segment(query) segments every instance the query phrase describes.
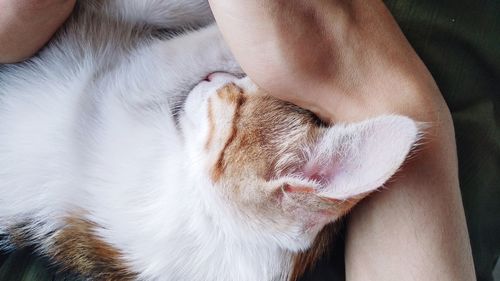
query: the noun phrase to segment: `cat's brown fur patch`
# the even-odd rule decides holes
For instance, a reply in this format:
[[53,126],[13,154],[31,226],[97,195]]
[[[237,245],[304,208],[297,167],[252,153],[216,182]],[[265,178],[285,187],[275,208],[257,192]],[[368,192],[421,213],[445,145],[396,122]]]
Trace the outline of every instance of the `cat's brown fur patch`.
[[230,83],[225,86],[217,91],[218,97],[227,102],[231,103],[235,105],[235,112],[232,119],[230,133],[223,147],[215,164],[214,168],[212,172],[212,181],[217,182],[220,178],[223,173],[224,173],[226,165],[225,161],[226,151],[228,146],[232,144],[236,137],[238,133],[238,129],[237,125],[241,116],[241,107],[246,102],[246,98],[243,94],[241,89],[234,84]]
[[[301,160],[302,155],[300,155],[301,148],[309,139],[313,139],[321,130],[312,114],[294,105],[268,96],[256,95],[241,95],[237,98],[231,97],[236,103],[237,108],[232,123],[231,133],[221,154],[214,170],[220,172],[225,171],[230,165],[226,179],[241,177],[242,167],[249,167],[264,179],[268,180],[280,173],[285,173],[294,166],[298,166]],[[281,156],[290,158],[286,161],[290,166],[277,166]]]
[[214,136],[215,132],[215,122],[214,118],[212,100],[210,99],[208,99],[207,104],[208,102],[207,109],[208,120],[209,126],[209,130],[207,140],[205,144],[205,149],[208,150],[210,149]]
[[56,232],[54,236],[50,254],[55,261],[62,265],[65,269],[76,272],[86,277],[92,278],[92,280],[121,281],[135,280],[137,275],[130,271],[122,260],[122,256],[119,251],[103,241],[96,235],[95,231],[98,226],[93,222],[77,217],[69,217],[66,221],[66,226]]
[[230,103],[237,104],[242,97],[243,93],[241,88],[239,88],[236,84],[232,83],[228,83],[228,84],[221,88],[222,89],[217,90],[217,93],[218,97]]

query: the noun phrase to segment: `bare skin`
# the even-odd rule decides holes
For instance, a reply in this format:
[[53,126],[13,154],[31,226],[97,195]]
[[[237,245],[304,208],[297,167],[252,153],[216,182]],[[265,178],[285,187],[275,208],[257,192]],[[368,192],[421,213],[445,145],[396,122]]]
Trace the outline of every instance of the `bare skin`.
[[278,98],[290,101],[313,111],[324,119],[332,122],[355,121],[381,114],[394,113],[406,115],[430,125],[420,151],[404,168],[385,190],[372,196],[353,211],[349,221],[346,245],[346,280],[476,280],[459,187],[456,149],[451,115],[430,73],[407,41],[389,12],[380,0],[275,0],[209,0],[212,10],[226,40],[245,71],[256,83]]
[[41,48],[52,36],[55,32],[70,14],[77,0],[0,0],[0,63],[14,63],[25,59],[31,56]]

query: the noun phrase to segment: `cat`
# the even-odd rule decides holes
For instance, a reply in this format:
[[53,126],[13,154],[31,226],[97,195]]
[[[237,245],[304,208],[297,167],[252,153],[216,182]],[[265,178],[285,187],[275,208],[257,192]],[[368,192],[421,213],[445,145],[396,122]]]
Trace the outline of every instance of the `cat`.
[[213,22],[208,4],[201,0],[110,0],[106,1],[91,0],[78,2],[73,14],[51,41],[37,56],[23,63],[0,66],[0,233],[7,237],[3,248],[31,245],[63,268],[72,270],[90,280],[295,280],[304,265],[300,258],[318,241],[320,231],[346,214],[360,200],[383,185],[402,165],[421,135],[418,123],[407,117],[394,115],[381,116],[356,123],[326,125],[309,111],[271,97],[243,75]]

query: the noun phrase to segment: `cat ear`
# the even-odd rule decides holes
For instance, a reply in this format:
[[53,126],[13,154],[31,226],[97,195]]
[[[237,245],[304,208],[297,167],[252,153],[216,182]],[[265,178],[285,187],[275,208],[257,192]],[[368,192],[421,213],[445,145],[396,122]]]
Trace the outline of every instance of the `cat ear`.
[[401,166],[420,136],[418,124],[409,118],[401,116],[384,116],[357,123],[346,125],[336,125],[328,128],[318,140],[305,149],[305,162],[302,166],[294,170],[300,173],[286,184],[285,192],[290,193],[304,192],[314,194],[321,197],[339,200],[346,200],[352,198],[360,198],[382,186]]

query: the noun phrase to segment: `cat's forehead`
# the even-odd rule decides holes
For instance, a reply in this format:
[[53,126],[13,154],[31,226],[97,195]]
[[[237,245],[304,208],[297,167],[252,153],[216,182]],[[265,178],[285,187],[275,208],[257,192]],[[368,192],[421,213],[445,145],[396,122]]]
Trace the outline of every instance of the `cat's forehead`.
[[[277,157],[287,155],[286,151],[295,152],[300,151],[300,147],[308,140],[318,134],[321,129],[320,121],[310,112],[287,102],[271,97],[261,90],[255,87],[248,89],[233,83],[229,83],[218,90],[215,98],[225,105],[219,107],[218,111],[210,110],[209,114],[214,114],[210,119],[215,123],[211,125],[213,130],[217,130],[217,126],[226,126],[226,133],[218,141],[222,143],[221,148],[212,170],[212,177],[214,181],[227,177],[250,178],[257,176],[264,178],[270,178],[269,171],[276,171],[276,166],[282,160]],[[225,116],[226,120],[216,120],[221,116]],[[228,111],[232,113],[228,116]],[[209,135],[214,137],[214,133]]]
[[264,91],[252,84],[248,85],[244,84],[229,83],[217,90],[217,98],[235,107],[234,115],[236,115],[235,122],[241,122],[248,125],[257,124],[263,124],[268,125],[261,128],[287,127],[290,126],[320,126],[321,122],[316,116],[309,111],[290,103],[273,97],[269,95]]

